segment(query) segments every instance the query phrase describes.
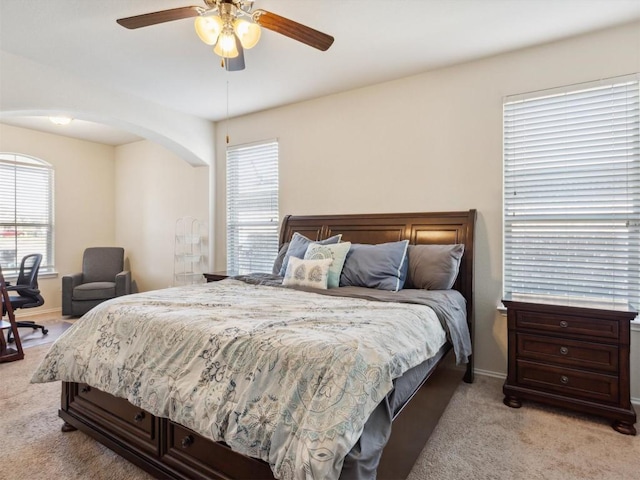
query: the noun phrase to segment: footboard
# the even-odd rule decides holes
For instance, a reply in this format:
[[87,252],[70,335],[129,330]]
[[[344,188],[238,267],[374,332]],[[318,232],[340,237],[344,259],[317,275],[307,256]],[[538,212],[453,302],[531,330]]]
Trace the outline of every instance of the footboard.
[[[154,416],[123,399],[115,397],[85,384],[63,382],[60,416],[65,422],[63,431],[79,429],[157,478],[182,479],[212,479],[273,480],[273,475],[267,463],[236,453],[223,443],[212,441],[168,419]],[[378,470],[378,479],[396,480],[407,477],[461,380],[466,368],[455,365],[455,356],[451,350],[394,420],[391,436],[384,450]]]
[[58,415],[64,420],[63,431],[79,429],[157,478],[186,479],[200,478],[213,479],[274,480],[269,465],[264,462],[238,454],[222,443],[211,441],[184,427],[165,418],[156,417],[124,400],[93,388],[84,384],[62,382],[62,405]]

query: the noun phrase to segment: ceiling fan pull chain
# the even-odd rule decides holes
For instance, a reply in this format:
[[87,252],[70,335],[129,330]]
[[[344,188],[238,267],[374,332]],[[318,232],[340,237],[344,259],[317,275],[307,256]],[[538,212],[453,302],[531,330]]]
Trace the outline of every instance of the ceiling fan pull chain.
[[230,142],[229,131],[229,82],[227,79],[226,84],[226,120],[225,124],[226,128],[226,142],[227,146]]

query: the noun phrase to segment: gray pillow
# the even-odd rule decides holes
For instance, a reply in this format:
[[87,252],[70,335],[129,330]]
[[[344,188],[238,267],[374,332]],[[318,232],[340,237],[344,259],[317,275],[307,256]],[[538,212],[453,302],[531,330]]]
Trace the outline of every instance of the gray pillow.
[[464,252],[464,244],[452,244],[448,245],[410,245],[408,251],[409,266],[406,284],[407,288],[414,288],[432,290],[446,290],[452,288],[457,277],[462,256]]
[[358,286],[393,291],[397,291],[403,288],[405,281],[408,267],[407,254],[408,240],[373,245],[365,244],[353,244],[347,255],[340,279],[340,286]]
[[295,232],[292,237],[282,263],[279,273],[280,276],[284,276],[285,274],[289,259],[291,256],[302,259],[303,258],[310,243],[315,243],[323,245],[338,243],[340,241],[342,234],[339,234],[320,241],[313,241],[302,235],[297,232]]
[[279,275],[282,268],[283,262],[289,246],[289,242],[285,242],[280,249],[276,258],[273,265],[272,274]]

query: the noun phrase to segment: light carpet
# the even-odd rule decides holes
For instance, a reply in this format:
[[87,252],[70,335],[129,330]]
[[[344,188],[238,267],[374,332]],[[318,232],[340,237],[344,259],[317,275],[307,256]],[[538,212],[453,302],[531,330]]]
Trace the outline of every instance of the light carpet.
[[[410,475],[409,480],[444,480],[467,479],[506,480],[640,480],[640,438],[622,435],[612,430],[606,421],[528,403],[518,410],[502,405],[501,380],[478,376],[473,385],[461,384],[443,417]],[[62,420],[57,416],[60,400],[60,383],[29,384],[30,377],[50,346],[40,345],[26,350],[24,360],[0,365],[0,430],[2,437],[0,444],[0,477],[18,480],[78,479],[101,480],[148,480],[150,476],[79,431],[64,433],[60,431]]]

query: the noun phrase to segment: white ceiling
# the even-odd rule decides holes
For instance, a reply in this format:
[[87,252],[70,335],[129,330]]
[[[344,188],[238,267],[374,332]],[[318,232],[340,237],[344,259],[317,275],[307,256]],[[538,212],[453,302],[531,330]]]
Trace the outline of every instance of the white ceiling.
[[[201,0],[0,0],[0,49],[77,76],[96,85],[142,98],[182,112],[215,121],[262,110],[411,75],[437,68],[564,38],[640,19],[640,0],[255,0],[255,6],[289,18],[334,36],[336,41],[327,52],[322,52],[271,31],[264,30],[259,45],[245,53],[246,70],[228,73],[220,67],[220,59],[196,37],[191,18],[129,31],[115,23],[117,18],[190,5],[205,6]],[[136,137],[109,129],[101,133],[102,126],[88,122],[73,122],[63,134],[110,144],[127,143]],[[38,118],[2,118],[2,122],[30,128],[62,132]]]

